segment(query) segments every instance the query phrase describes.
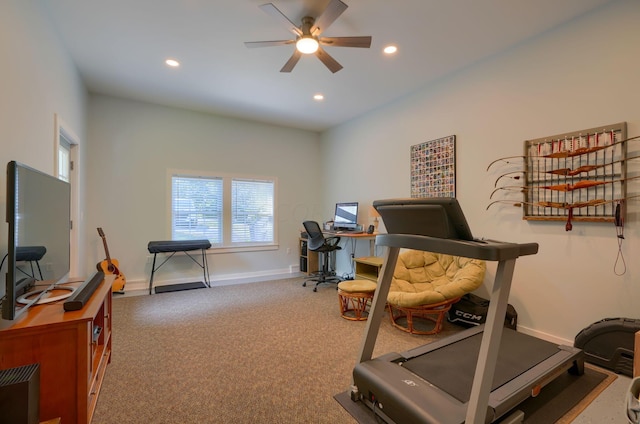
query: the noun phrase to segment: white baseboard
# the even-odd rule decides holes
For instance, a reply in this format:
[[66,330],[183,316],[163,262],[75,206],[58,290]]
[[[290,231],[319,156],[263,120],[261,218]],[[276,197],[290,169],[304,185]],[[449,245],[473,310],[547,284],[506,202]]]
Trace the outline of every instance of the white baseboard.
[[[211,276],[211,287],[257,282],[262,281],[267,281],[285,278],[292,278],[304,275],[298,271],[299,267],[291,265],[288,269],[264,271],[248,273],[242,273]],[[148,292],[149,288],[149,280],[137,279],[139,280],[127,280],[125,289],[125,293],[132,292]],[[154,287],[172,284],[177,284],[191,282],[199,278],[198,277],[190,277],[175,279],[154,279]]]
[[518,324],[517,327],[517,331],[526,334],[530,335],[549,342],[561,345],[573,346],[574,342],[573,340],[569,340],[565,339],[546,333],[539,331],[526,327],[524,327]]

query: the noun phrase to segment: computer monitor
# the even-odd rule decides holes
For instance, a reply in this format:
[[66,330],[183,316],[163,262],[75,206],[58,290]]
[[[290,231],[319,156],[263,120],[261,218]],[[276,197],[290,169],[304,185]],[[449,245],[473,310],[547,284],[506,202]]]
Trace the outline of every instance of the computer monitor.
[[334,218],[334,230],[355,230],[357,227],[358,206],[358,202],[341,202],[336,204]]

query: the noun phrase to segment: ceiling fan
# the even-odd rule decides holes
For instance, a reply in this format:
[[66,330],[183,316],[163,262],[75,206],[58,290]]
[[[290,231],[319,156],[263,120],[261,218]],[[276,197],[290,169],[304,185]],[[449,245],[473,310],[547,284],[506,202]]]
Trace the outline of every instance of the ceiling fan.
[[320,46],[351,47],[370,48],[372,36],[340,37],[319,37],[348,7],[342,0],[331,0],[329,4],[319,17],[315,18],[308,16],[303,17],[301,26],[297,26],[290,20],[277,8],[271,3],[261,5],[260,9],[273,16],[286,26],[286,28],[296,36],[296,40],[284,40],[245,42],[245,45],[249,48],[296,44],[296,50],[279,72],[291,72],[303,54],[315,54],[332,73],[344,68]]

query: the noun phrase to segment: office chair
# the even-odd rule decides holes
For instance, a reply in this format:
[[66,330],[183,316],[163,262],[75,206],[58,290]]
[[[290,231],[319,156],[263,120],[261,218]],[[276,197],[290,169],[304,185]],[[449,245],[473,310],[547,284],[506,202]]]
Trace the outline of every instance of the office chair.
[[336,284],[341,281],[329,267],[329,259],[330,253],[342,249],[338,244],[341,237],[329,237],[325,238],[318,223],[314,221],[304,221],[303,225],[307,233],[307,249],[318,253],[323,256],[322,267],[319,271],[313,273],[312,277],[303,283],[304,288],[308,281],[316,281],[313,291],[316,292],[318,285],[325,283],[331,283]]

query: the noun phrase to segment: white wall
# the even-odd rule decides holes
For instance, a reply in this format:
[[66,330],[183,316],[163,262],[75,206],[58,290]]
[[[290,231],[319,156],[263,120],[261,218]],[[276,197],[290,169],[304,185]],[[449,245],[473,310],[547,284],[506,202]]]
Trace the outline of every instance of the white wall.
[[[48,172],[53,172],[54,113],[59,115],[81,139],[81,178],[86,205],[83,209],[81,262],[88,273],[104,255],[95,227],[105,228],[112,255],[118,258],[129,281],[147,281],[149,270],[147,242],[168,237],[166,202],[166,169],[177,168],[276,175],[280,180],[280,247],[278,251],[212,256],[212,275],[219,278],[276,273],[298,264],[296,237],[303,219],[328,220],[335,202],[357,200],[362,204],[360,222],[368,223],[365,207],[375,199],[409,195],[409,146],[451,134],[457,135],[458,195],[475,235],[510,241],[540,243],[540,254],[518,260],[511,301],[518,311],[521,329],[571,341],[579,330],[601,318],[621,316],[635,318],[640,293],[635,253],[639,245],[637,201],[630,201],[623,248],[628,270],[621,278],[612,273],[618,245],[612,224],[575,223],[573,232],[565,233],[563,224],[522,221],[518,208],[501,207],[485,211],[496,175],[485,171],[488,163],[498,157],[522,153],[524,140],[623,121],[628,123],[629,136],[640,135],[638,112],[640,59],[636,53],[640,40],[640,3],[634,0],[619,1],[510,51],[447,78],[389,106],[323,134],[320,142],[317,134],[95,95],[90,101],[88,119],[86,90],[52,29],[33,1],[7,0],[0,2],[0,93],[0,126],[3,130],[0,164],[14,159]],[[0,210],[4,209],[5,185],[0,183]],[[367,243],[359,243],[358,255],[367,254]],[[630,193],[640,193],[637,183],[629,184]],[[0,251],[6,248],[6,236],[1,236]],[[640,146],[629,145],[632,154],[640,151]],[[322,165],[308,160],[321,155]],[[177,270],[187,267],[178,261]]]
[[[457,136],[457,196],[476,236],[516,242],[539,242],[539,255],[518,259],[510,301],[518,311],[520,328],[548,337],[572,341],[581,329],[605,317],[640,318],[640,266],[636,260],[639,247],[638,199],[629,201],[623,251],[627,265],[627,273],[617,277],[613,271],[617,250],[617,239],[613,224],[575,223],[571,232],[565,232],[564,223],[544,223],[523,221],[520,209],[504,205],[485,210],[499,169],[487,173],[487,164],[499,157],[522,154],[524,140],[627,121],[629,136],[640,135],[640,82],[640,57],[637,53],[640,42],[640,1],[630,0],[618,2],[491,59],[444,79],[437,84],[368,115],[322,134],[325,204],[341,200],[357,200],[367,205],[376,199],[409,196],[409,150],[411,145],[453,134]],[[629,143],[630,157],[640,151],[640,142]],[[640,194],[637,180],[629,184],[629,193]]]
[[[298,267],[298,239],[303,219],[320,217],[320,165],[316,161],[320,151],[319,136],[314,133],[122,99],[101,95],[91,95],[89,111],[88,150],[87,209],[87,228],[95,232],[88,246],[87,266],[104,258],[103,245],[94,228],[103,227],[112,257],[117,259],[128,282],[148,282],[151,266],[147,245],[149,241],[171,239],[168,209],[168,170],[172,169],[242,174],[278,177],[277,205],[279,250],[270,251],[224,254],[210,253],[209,263],[212,280],[217,281],[288,273],[290,266]],[[153,280],[160,283],[189,275],[202,278],[201,270],[186,257],[176,257],[164,265]]]
[[[47,173],[54,174],[54,115],[58,115],[82,141],[85,134],[85,114],[87,94],[75,68],[46,18],[41,12],[35,2],[19,0],[2,0],[0,4],[0,77],[0,126],[2,133],[0,144],[0,176],[0,213],[4,216],[6,193],[5,167],[7,162],[15,160]],[[7,225],[3,218],[0,225],[0,255],[5,256],[7,243]],[[4,278],[2,278],[0,294],[4,294]],[[80,145],[80,155],[84,153]]]

